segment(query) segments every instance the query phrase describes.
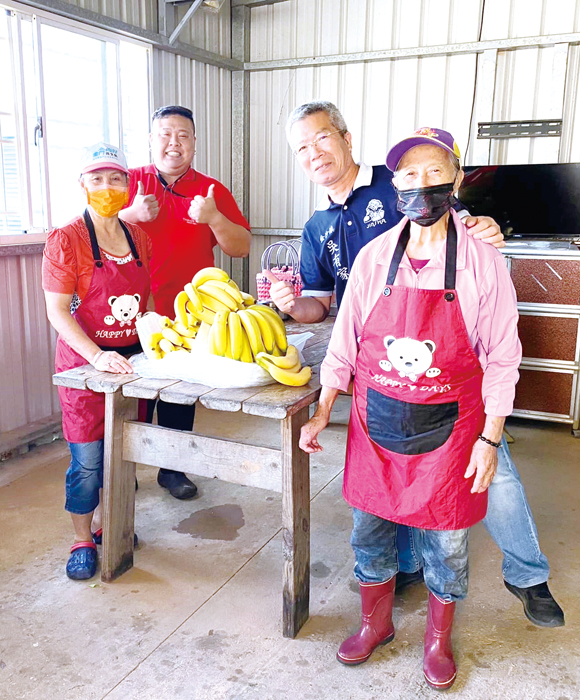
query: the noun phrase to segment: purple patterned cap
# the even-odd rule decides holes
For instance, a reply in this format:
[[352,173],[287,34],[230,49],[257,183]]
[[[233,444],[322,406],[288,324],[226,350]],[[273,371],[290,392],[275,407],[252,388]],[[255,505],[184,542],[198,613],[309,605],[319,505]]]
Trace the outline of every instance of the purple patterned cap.
[[412,148],[419,145],[435,145],[443,148],[453,154],[459,159],[460,157],[460,151],[452,135],[448,132],[442,129],[435,129],[428,127],[423,127],[416,130],[413,135],[402,140],[390,149],[387,155],[386,164],[389,169],[394,172],[399,162],[406,152]]

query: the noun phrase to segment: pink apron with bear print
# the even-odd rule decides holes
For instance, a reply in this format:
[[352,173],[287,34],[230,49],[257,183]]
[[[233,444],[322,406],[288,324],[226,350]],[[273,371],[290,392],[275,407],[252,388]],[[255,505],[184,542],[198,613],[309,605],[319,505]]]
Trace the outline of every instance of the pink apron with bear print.
[[409,224],[402,231],[390,267],[386,285],[363,327],[356,364],[343,491],[344,499],[352,506],[391,521],[423,529],[452,530],[470,527],[485,517],[488,493],[470,494],[475,477],[464,478],[474,444],[485,423],[482,390],[483,371],[469,339],[455,289],[457,238],[453,222],[450,217],[446,253],[445,288],[441,290],[411,289],[394,285],[398,268],[409,239]]
[[[89,231],[94,262],[93,272],[89,289],[79,308],[73,313],[73,317],[90,339],[102,349],[116,351],[122,354],[129,354],[140,350],[135,321],[145,311],[150,289],[149,273],[139,257],[128,229],[120,222],[128,241],[133,257],[132,261],[119,265],[116,261],[102,260],[92,222],[86,211],[85,222]],[[63,434],[68,443],[81,443],[97,441],[104,438],[105,395],[101,393],[58,386],[62,412]],[[86,360],[74,350],[59,336],[57,340],[55,363],[56,373],[88,364]]]

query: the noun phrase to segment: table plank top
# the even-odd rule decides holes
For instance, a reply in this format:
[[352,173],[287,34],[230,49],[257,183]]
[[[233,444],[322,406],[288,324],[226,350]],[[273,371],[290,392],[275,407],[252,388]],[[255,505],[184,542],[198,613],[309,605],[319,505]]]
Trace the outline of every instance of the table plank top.
[[318,377],[319,366],[324,358],[335,318],[329,318],[317,324],[301,324],[290,320],[286,325],[288,335],[312,331],[315,335],[307,341],[303,353],[306,364],[313,367],[313,377],[307,385],[300,387],[289,387],[277,383],[265,386],[233,389],[215,389],[204,385],[171,379],[146,379],[135,374],[123,375],[97,371],[90,364],[53,375],[53,384],[78,389],[88,389],[101,393],[113,393],[121,389],[125,397],[153,399],[159,398],[167,402],[193,406],[198,400],[207,408],[231,412],[242,411],[249,414],[272,418],[283,419],[317,400],[320,392],[320,385]]

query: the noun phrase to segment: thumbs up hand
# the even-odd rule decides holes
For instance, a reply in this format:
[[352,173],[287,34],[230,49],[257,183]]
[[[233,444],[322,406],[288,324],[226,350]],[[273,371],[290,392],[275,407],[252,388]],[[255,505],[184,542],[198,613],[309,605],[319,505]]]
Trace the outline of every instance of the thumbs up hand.
[[159,211],[159,205],[156,198],[153,194],[146,195],[143,183],[139,180],[136,194],[131,207],[140,222],[146,222],[154,220],[157,216]]
[[204,224],[213,225],[221,215],[217,209],[214,197],[214,192],[215,184],[210,184],[206,198],[200,195],[196,195],[191,202],[188,213],[190,218],[197,223]]
[[271,282],[270,293],[270,298],[282,312],[290,314],[294,308],[296,296],[292,284],[286,281],[280,281],[271,270],[264,269],[262,272],[267,279]]

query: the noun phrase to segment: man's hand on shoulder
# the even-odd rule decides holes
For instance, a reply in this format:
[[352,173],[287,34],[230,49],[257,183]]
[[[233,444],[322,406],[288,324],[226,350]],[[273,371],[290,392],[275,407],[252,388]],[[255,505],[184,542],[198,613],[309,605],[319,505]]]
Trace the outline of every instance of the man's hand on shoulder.
[[132,204],[126,211],[130,210],[131,216],[129,220],[135,223],[153,221],[157,216],[159,212],[159,204],[154,194],[146,195],[143,184],[140,180],[137,187],[137,191]]
[[476,239],[492,245],[497,248],[501,248],[505,247],[504,237],[499,226],[492,217],[485,216],[477,217],[469,216],[463,219],[463,223],[466,225],[468,234],[472,236]]

